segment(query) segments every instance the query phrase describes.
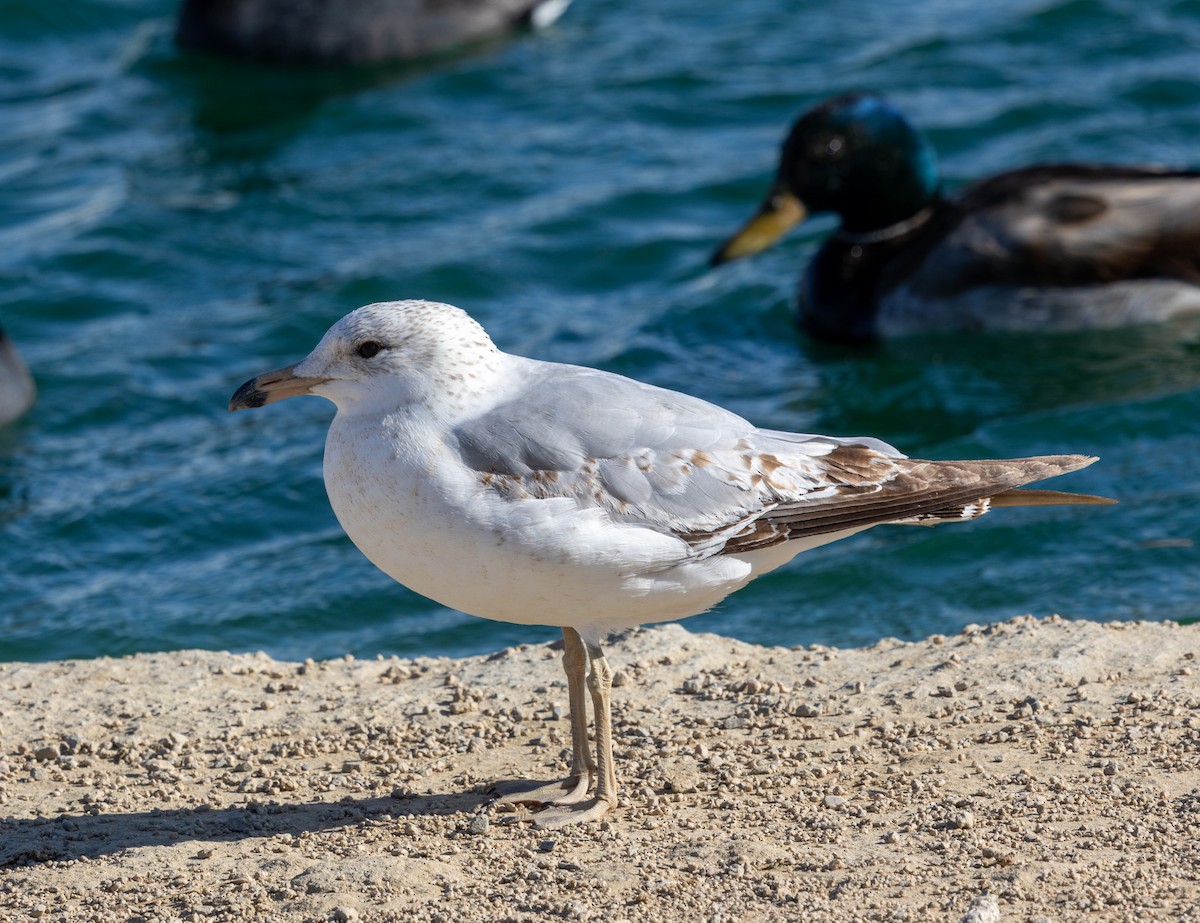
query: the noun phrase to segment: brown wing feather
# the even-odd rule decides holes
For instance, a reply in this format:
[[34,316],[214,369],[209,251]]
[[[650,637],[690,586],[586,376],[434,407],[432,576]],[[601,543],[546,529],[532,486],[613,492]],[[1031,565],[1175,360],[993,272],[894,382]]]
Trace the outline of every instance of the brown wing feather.
[[[764,513],[761,519],[793,539],[882,524],[927,519],[951,518],[955,509],[963,519],[979,514],[967,509],[998,495],[1010,501],[1015,487],[1075,470],[1095,462],[1096,458],[1081,456],[1050,456],[1008,460],[930,461],[887,458],[889,470],[880,478],[877,460],[874,466],[865,465],[859,457],[864,453],[877,454],[861,447],[849,446],[836,449],[829,455],[830,464],[841,472],[859,471],[857,484],[852,480],[829,497],[805,499],[784,503]],[[1048,492],[1036,492],[1041,500],[1048,502]],[[741,550],[731,541],[726,553]]]

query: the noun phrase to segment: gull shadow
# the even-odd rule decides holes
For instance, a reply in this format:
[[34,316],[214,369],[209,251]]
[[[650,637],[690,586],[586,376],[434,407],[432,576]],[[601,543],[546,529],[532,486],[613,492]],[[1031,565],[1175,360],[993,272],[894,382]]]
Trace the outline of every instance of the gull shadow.
[[135,848],[151,846],[173,846],[184,842],[217,843],[319,831],[348,826],[379,818],[396,816],[473,814],[493,799],[485,794],[471,791],[436,795],[409,794],[301,804],[250,802],[244,807],[213,809],[199,808],[155,809],[133,813],[65,814],[49,817],[0,819],[0,868],[28,866],[43,862],[94,859]]

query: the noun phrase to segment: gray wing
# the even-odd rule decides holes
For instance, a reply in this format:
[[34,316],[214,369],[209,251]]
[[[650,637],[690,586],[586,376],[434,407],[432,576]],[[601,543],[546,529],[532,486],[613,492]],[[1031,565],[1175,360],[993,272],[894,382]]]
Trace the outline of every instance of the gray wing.
[[916,523],[973,518],[987,511],[989,499],[1027,483],[1088,465],[1094,459],[1066,456],[994,461],[933,462],[907,459],[887,443],[761,430],[729,411],[692,397],[595,370],[528,361],[523,394],[454,429],[460,457],[486,485],[512,498],[573,497],[581,506],[604,508],[614,519],[641,524],[682,537],[698,554],[743,553],[797,538],[833,533],[889,522]]
[[977,285],[1068,286],[1111,282],[1134,278],[1168,278],[1200,283],[1200,173],[1153,169],[1062,165],[1032,167],[995,176],[965,189],[956,201],[960,221],[926,256],[919,271],[909,280],[915,291],[930,298],[953,295]]
[[[584,505],[605,507],[613,517],[683,534],[713,531],[755,517],[786,499],[798,498],[829,487],[829,472],[820,459],[851,440],[760,430],[740,416],[697,398],[596,370],[528,361],[523,394],[454,430],[462,460],[497,488],[519,496],[571,496]],[[876,439],[869,444],[895,457],[900,453]]]

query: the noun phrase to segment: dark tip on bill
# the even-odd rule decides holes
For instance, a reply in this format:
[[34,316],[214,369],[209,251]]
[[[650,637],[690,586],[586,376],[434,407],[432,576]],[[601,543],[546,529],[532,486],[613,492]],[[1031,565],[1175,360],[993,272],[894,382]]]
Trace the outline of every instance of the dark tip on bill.
[[249,409],[262,407],[266,401],[268,394],[258,389],[258,379],[257,377],[246,382],[238,388],[229,401],[228,409],[232,412],[242,409]]

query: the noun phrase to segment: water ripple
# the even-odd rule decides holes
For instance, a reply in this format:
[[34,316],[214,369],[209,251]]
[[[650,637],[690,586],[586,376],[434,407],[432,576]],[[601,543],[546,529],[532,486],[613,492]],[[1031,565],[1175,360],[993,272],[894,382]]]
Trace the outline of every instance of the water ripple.
[[1200,138],[1200,95],[1193,75],[1200,22],[1196,0],[1157,5],[1125,0],[1022,0],[1009,4],[859,0],[800,8],[780,0],[577,3],[553,30],[433,64],[312,73],[179,55],[168,41],[175,0],[77,0],[47,5],[0,3],[0,319],[34,368],[41,394],[35,413],[0,435],[0,658],[47,658],[193,646],[266,650],[278,656],[478,651],[553,634],[469,619],[406,592],[373,569],[339,532],[320,484],[321,439],[331,409],[314,400],[230,418],[223,409],[232,389],[254,373],[298,359],[335,318],[362,302],[415,295],[458,302],[478,316],[507,349],[603,367],[714,399],[773,428],[877,434],[921,455],[1096,451],[1104,461],[1071,479],[1072,487],[1121,496],[1122,505],[1101,511],[1013,511],[959,529],[879,531],[813,552],[691,623],[757,641],[849,643],[919,635],[1025,611],[1099,617],[1186,617],[1193,614],[1200,560],[1196,533],[1200,334],[1195,323],[1075,338],[937,338],[852,351],[808,342],[793,330],[789,305],[799,267],[831,225],[821,218],[757,261],[710,270],[705,258],[764,193],[784,131],[800,109],[836,91],[886,89],[930,132],[951,185],[1038,158],[1189,162]]

